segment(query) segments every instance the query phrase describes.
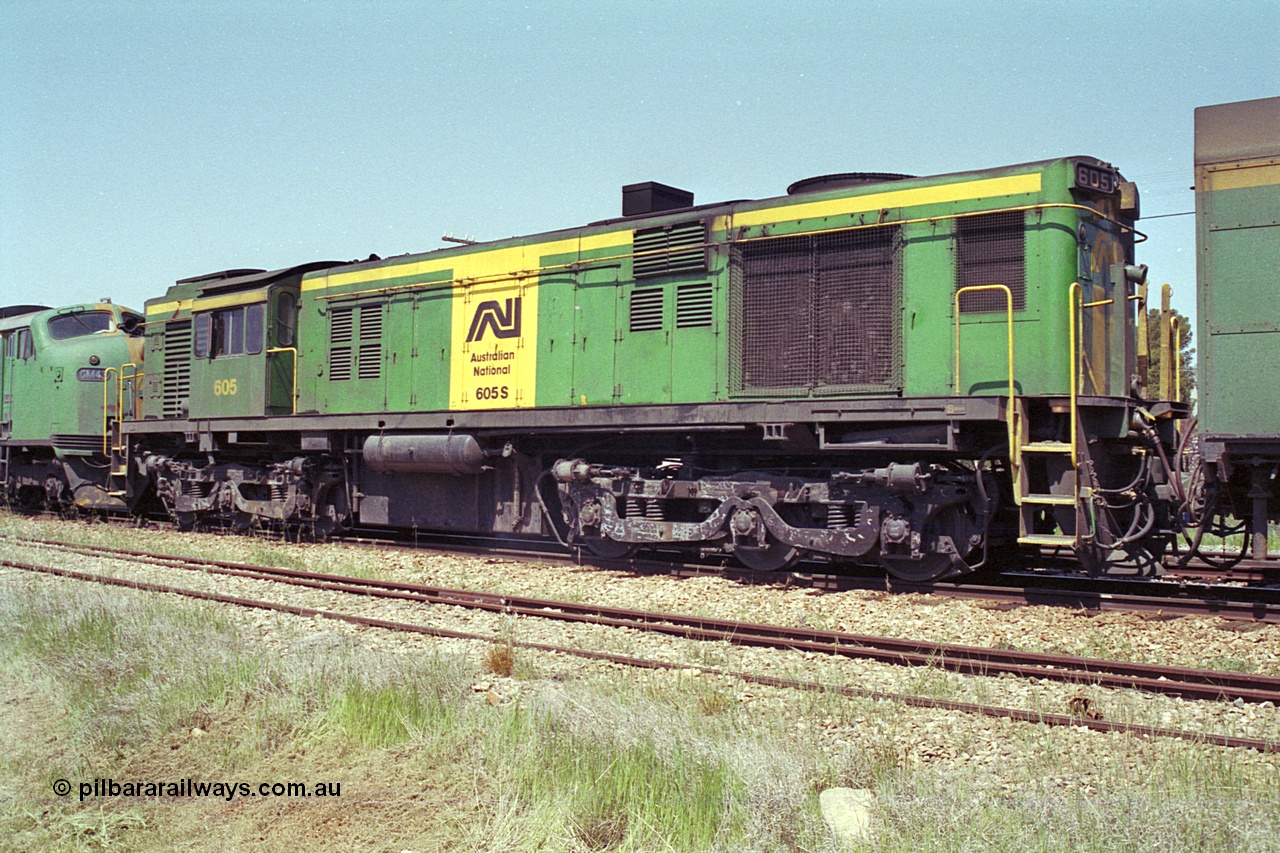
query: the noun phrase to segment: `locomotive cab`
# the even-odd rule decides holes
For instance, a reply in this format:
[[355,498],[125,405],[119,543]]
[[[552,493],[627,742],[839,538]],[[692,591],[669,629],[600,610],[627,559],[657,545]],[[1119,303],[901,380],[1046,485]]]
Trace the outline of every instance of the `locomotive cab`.
[[330,261],[273,271],[237,269],[180,280],[161,298],[147,302],[149,362],[164,366],[145,377],[145,419],[256,418],[290,415],[296,413],[298,304],[301,276],[311,270],[336,265]]
[[232,280],[219,287],[209,288],[192,303],[193,328],[191,417],[253,417],[294,413],[298,284],[296,279],[262,285],[257,275],[246,281]]
[[122,509],[125,505],[107,491],[98,472],[109,452],[109,428],[121,401],[116,381],[122,372],[134,377],[142,358],[142,315],[107,301],[32,312],[9,310],[10,316],[0,322],[0,336],[4,337],[0,371],[0,467],[8,494],[23,505],[75,505],[98,509]]

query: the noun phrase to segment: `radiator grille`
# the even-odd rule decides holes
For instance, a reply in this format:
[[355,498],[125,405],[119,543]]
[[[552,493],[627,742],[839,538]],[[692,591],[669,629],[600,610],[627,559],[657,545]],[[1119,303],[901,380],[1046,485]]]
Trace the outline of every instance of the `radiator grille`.
[[698,220],[657,228],[635,230],[633,241],[633,273],[636,278],[682,273],[705,271],[707,267],[706,226],[703,221]]
[[676,297],[676,328],[700,328],[713,326],[713,294],[711,282],[678,285]]
[[881,228],[745,243],[731,251],[730,314],[731,377],[735,390],[748,393],[767,391],[782,393],[887,392],[901,389],[901,302],[902,279],[898,228]]
[[[1020,311],[1026,308],[1024,213],[1020,212],[1006,212],[963,218],[957,221],[957,289],[968,286],[1000,284],[1010,287],[1014,311]],[[1006,312],[1007,301],[1003,292],[997,290],[960,294],[960,313]]]
[[192,350],[191,320],[183,320],[166,323],[165,329],[163,379],[162,390],[162,417],[167,418],[184,417],[183,407],[189,397]]

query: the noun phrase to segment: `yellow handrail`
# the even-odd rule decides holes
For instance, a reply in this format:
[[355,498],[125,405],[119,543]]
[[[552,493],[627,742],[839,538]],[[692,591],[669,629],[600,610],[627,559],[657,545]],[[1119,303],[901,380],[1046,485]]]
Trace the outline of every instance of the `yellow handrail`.
[[296,347],[288,346],[290,347],[273,347],[266,350],[267,354],[285,352],[289,352],[293,354],[292,363],[292,370],[293,374],[291,399],[292,405],[292,414],[297,414],[298,386],[298,352]]
[[103,380],[103,401],[102,405],[103,415],[103,455],[109,459],[110,453],[108,448],[109,442],[109,390],[110,386],[109,381],[109,375],[115,373],[119,377],[119,371],[113,367],[108,367],[104,369]]
[[[118,391],[117,398],[117,420],[124,420],[123,397],[123,389],[125,381],[131,381],[132,408],[136,415],[137,385],[138,378],[141,374],[138,370],[139,364],[130,362],[122,364],[118,371],[117,386]],[[129,367],[133,367],[133,372],[126,377],[124,370]]]
[[1082,288],[1078,281],[1072,283],[1069,288],[1069,351],[1070,373],[1070,432],[1071,458],[1073,467],[1078,467],[1077,450],[1077,423],[1079,356],[1077,349],[1077,322],[1078,312],[1082,313],[1084,305]]
[[1169,321],[1170,353],[1175,377],[1171,397],[1176,402],[1182,402],[1181,391],[1180,321],[1177,315],[1170,315]]
[[954,296],[955,336],[954,368],[955,392],[958,397],[963,394],[960,379],[960,329],[961,325],[960,298],[964,293],[996,290],[1004,293],[1006,301],[1007,320],[1008,378],[1009,411],[1007,417],[1010,458],[1016,458],[1017,450],[1015,446],[1016,432],[1015,426],[1016,408],[1014,359],[1014,333],[1013,300],[1011,289],[1004,284],[969,285],[957,289]]

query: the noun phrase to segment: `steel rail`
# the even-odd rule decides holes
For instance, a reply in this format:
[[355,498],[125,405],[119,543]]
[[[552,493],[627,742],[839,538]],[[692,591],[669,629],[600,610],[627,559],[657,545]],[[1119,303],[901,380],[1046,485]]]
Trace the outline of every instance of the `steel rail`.
[[1104,733],[1115,732],[1148,738],[1159,737],[1230,748],[1252,749],[1264,753],[1280,753],[1280,742],[1107,721],[1081,716],[1044,713],[871,690],[845,685],[837,686],[773,676],[626,656],[488,636],[247,598],[13,561],[3,560],[0,565],[77,580],[152,592],[173,594],[191,598],[312,618],[322,618],[362,626],[443,638],[480,641],[651,670],[693,670],[704,674],[737,679],[747,683],[781,688],[834,693],[852,698],[894,702],[913,707],[954,711],[1019,722],[1082,728]]
[[116,549],[91,548],[48,540],[32,543],[97,557],[114,556],[181,569],[198,566],[205,571],[345,593],[464,607],[523,616],[648,631],[702,641],[723,641],[737,645],[796,650],[910,666],[933,666],[967,675],[994,676],[1002,674],[1121,689],[1132,689],[1190,699],[1280,704],[1280,677],[938,643],[663,613],[440,587],[433,585],[366,579],[300,570]]
[[[1020,586],[948,582],[921,583],[899,580],[873,568],[873,575],[810,571],[802,567],[789,572],[763,573],[735,566],[677,562],[632,557],[607,559],[584,554],[566,554],[559,547],[516,548],[509,541],[495,547],[493,539],[465,537],[449,534],[425,542],[406,544],[384,539],[339,539],[355,546],[470,553],[554,562],[586,563],[599,568],[645,574],[667,574],[680,577],[716,575],[747,584],[777,586],[804,586],[832,591],[868,590],[902,594],[934,595],[949,598],[1007,602],[1102,612],[1141,612],[1165,615],[1195,615],[1267,623],[1280,623],[1280,591],[1228,585],[1195,589],[1184,583],[1075,576],[1031,575],[1005,575],[1009,578],[1034,578],[1037,584]],[[1275,592],[1275,601],[1259,600],[1258,594]],[[1145,592],[1127,591],[1145,587]],[[1197,590],[1207,594],[1192,597]],[[1246,592],[1251,597],[1236,599]]]

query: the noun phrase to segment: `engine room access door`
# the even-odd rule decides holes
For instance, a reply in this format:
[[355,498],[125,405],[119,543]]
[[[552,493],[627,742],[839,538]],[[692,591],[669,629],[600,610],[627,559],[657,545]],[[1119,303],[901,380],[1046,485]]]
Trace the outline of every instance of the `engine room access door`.
[[617,269],[585,270],[579,275],[575,292],[573,346],[573,382],[572,391],[574,402],[581,405],[614,403],[615,389],[615,356],[619,307],[625,290],[618,285]]

